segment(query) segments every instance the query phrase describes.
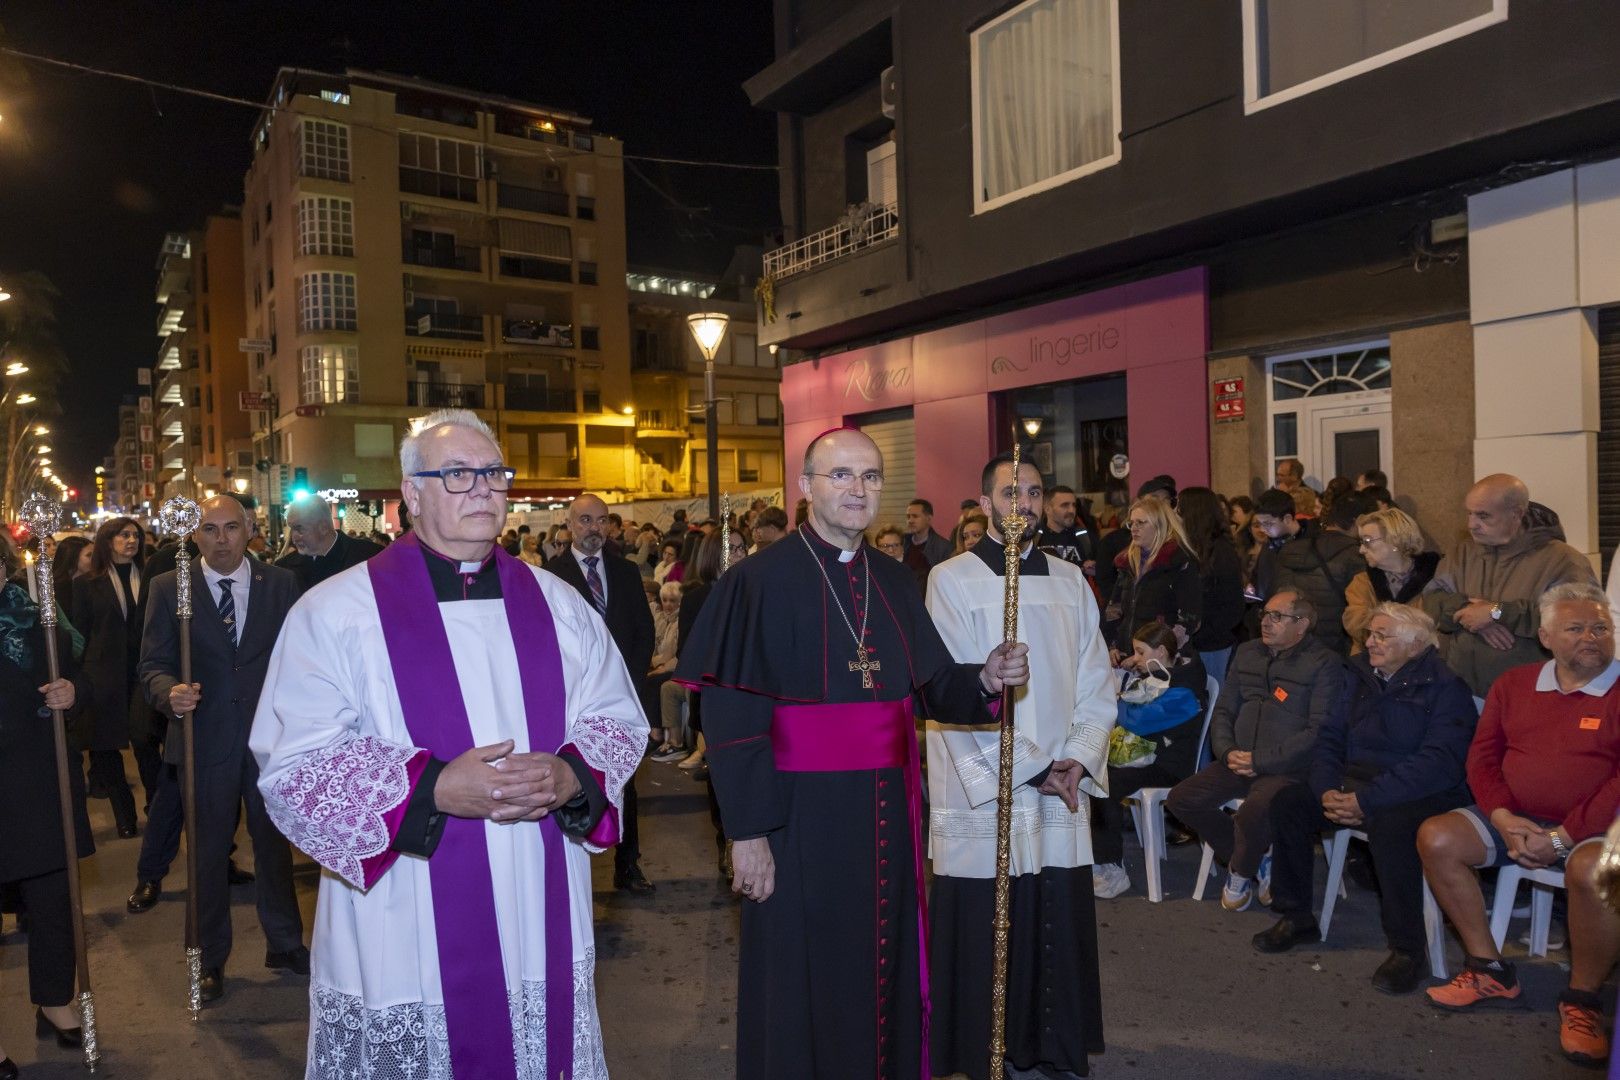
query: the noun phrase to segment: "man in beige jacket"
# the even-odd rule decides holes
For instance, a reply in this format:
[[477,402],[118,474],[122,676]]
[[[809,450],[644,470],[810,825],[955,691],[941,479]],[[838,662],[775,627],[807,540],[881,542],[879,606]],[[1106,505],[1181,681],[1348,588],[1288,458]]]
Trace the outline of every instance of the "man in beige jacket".
[[1546,660],[1537,636],[1539,627],[1538,598],[1551,586],[1568,582],[1597,582],[1588,559],[1564,541],[1559,527],[1529,522],[1530,492],[1521,480],[1509,474],[1493,474],[1478,481],[1464,497],[1470,539],[1461,542],[1444,557],[1422,598],[1422,608],[1434,618],[1449,665],[1481,702],[1498,676],[1514,666]]

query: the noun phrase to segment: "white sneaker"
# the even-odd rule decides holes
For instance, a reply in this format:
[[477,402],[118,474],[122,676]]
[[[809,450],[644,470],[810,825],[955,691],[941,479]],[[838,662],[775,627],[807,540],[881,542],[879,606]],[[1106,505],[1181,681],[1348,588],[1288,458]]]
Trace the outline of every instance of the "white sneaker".
[[1221,904],[1224,909],[1231,912],[1241,912],[1249,907],[1253,899],[1253,891],[1251,883],[1248,879],[1240,879],[1230,875],[1221,894]]
[[[1549,924],[1547,947],[1549,951],[1562,950],[1567,944],[1567,937],[1562,927],[1556,921]],[[1528,928],[1517,939],[1519,943],[1528,949],[1530,942],[1530,932]]]
[[1272,874],[1272,855],[1268,852],[1262,859],[1257,871],[1256,880],[1257,888],[1256,892],[1258,901],[1262,906],[1269,907],[1272,902],[1271,880]]
[[1112,899],[1130,890],[1131,882],[1128,873],[1122,864],[1098,864],[1093,866],[1094,896],[1099,899]]

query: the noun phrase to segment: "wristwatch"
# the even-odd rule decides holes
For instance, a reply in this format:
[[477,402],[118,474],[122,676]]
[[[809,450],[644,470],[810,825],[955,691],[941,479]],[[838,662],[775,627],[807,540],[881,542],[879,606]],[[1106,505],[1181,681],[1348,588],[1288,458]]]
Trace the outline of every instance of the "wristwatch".
[[1500,621],[1502,614],[1502,607],[1499,601],[1493,604],[1490,610],[1490,616],[1493,621]]
[[1549,839],[1554,850],[1557,862],[1562,863],[1566,860],[1570,852],[1559,836],[1556,830],[1549,834]]

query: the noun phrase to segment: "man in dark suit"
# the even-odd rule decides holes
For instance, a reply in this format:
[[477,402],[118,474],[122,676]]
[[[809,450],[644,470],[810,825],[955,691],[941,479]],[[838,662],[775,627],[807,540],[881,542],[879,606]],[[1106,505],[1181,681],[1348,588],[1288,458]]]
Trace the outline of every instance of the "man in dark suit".
[[[621,653],[640,700],[646,702],[646,680],[655,643],[655,628],[639,571],[627,559],[604,552],[609,515],[605,503],[596,495],[584,494],[572,501],[567,524],[573,541],[567,550],[546,562],[543,567],[571,584],[602,616],[615,643]],[[638,801],[632,777],[624,786],[624,818],[622,838],[615,852],[615,887],[639,896],[651,893],[655,888],[639,867]]]
[[287,510],[288,539],[296,550],[276,561],[275,565],[292,571],[297,577],[302,592],[342,571],[367,560],[380,552],[381,548],[371,541],[348,536],[333,526],[331,505],[318,496],[309,495],[292,503]]
[[[248,737],[271,652],[287,612],[300,594],[294,574],[244,557],[251,526],[243,505],[229,496],[218,496],[201,503],[201,523],[195,535],[202,557],[151,582],[138,676],[149,703],[172,718],[195,713],[196,796],[198,880],[187,885],[197,889],[203,969],[202,999],[209,1002],[223,995],[222,971],[232,947],[227,866],[240,801],[245,804],[258,878],[257,910],[267,941],[266,967],[308,975],[309,953],[302,941],[302,922],[294,891],[290,845],[269,820],[257,785],[258,769],[248,746]],[[192,581],[191,684],[180,683],[177,573],[188,572]],[[177,766],[182,762],[183,742],[176,727],[165,747],[165,762]],[[165,840],[149,827],[143,846],[143,866],[149,845],[159,852]],[[156,801],[180,799],[175,782],[160,785]],[[142,880],[137,888],[156,890],[157,882]]]

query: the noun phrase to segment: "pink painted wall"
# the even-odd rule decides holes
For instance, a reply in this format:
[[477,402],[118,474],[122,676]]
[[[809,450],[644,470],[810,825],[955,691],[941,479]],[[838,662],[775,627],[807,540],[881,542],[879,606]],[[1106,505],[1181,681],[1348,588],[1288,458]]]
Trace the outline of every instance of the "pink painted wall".
[[1173,475],[1181,486],[1209,483],[1208,414],[1205,359],[1208,337],[1207,272],[1199,267],[789,366],[784,370],[782,389],[788,474],[795,475],[805,446],[819,432],[842,423],[858,423],[863,414],[907,406],[915,410],[918,494],[948,508],[976,491],[978,473],[992,452],[992,392],[1120,372],[1126,373],[1132,487],[1161,472]]

